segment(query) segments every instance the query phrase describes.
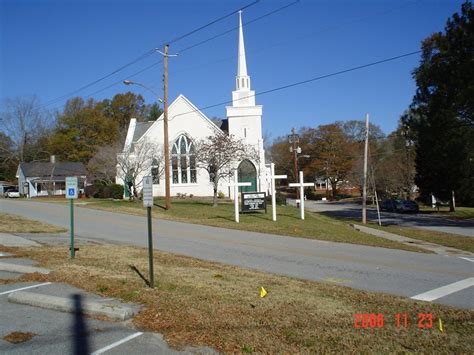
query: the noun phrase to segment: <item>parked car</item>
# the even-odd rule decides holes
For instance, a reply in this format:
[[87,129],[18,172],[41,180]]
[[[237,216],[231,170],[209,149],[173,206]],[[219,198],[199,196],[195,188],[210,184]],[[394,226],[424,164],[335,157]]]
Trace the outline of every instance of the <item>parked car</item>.
[[19,193],[18,189],[10,189],[6,191],[4,195],[8,198],[18,198],[20,197],[20,193]]
[[383,211],[403,213],[415,213],[419,212],[419,208],[418,204],[414,201],[409,200],[393,199],[387,199],[381,202],[380,209]]

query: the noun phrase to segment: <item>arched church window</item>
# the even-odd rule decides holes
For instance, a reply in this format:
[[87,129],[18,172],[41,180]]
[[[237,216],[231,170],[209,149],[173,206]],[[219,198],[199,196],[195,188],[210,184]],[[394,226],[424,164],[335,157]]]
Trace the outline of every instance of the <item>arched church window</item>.
[[189,138],[184,135],[182,135],[177,138],[173,145],[172,152],[172,176],[173,184],[197,183],[196,169],[196,165],[195,152],[194,146],[192,142]]
[[160,182],[159,166],[159,162],[158,159],[154,158],[152,162],[152,165],[151,172],[153,184],[159,184]]
[[245,87],[244,80],[246,79],[242,78],[242,87]]

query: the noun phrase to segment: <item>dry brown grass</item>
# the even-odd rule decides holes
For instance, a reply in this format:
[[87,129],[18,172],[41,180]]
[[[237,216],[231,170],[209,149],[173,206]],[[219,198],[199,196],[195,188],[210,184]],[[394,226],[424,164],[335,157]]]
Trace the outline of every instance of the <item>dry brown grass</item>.
[[19,216],[2,213],[0,215],[0,232],[7,233],[54,233],[65,232],[66,229],[36,221],[24,218]]
[[[133,247],[102,245],[98,246],[82,246],[75,260],[69,260],[67,247],[48,247],[17,250],[17,255],[30,258],[55,271],[49,275],[31,274],[27,279],[63,282],[109,297],[115,297],[145,305],[144,310],[134,318],[134,325],[140,329],[163,333],[171,346],[178,348],[189,345],[198,346],[210,346],[227,353],[251,352],[266,353],[281,353],[336,352],[340,353],[369,352],[381,353],[414,351],[428,353],[470,353],[474,342],[474,312],[433,304],[429,304],[384,294],[358,291],[345,287],[301,280],[159,252],[154,253],[156,289],[146,288],[143,282],[128,265],[135,265],[144,275],[148,275],[147,250]],[[384,313],[386,319],[384,329],[354,329],[354,313]],[[432,313],[436,321],[441,318],[444,325],[444,333],[436,329],[417,329],[415,320],[419,312]],[[394,315],[398,313],[408,312],[412,321],[408,329],[396,329]],[[259,289],[263,285],[269,293],[265,298],[259,298]]]

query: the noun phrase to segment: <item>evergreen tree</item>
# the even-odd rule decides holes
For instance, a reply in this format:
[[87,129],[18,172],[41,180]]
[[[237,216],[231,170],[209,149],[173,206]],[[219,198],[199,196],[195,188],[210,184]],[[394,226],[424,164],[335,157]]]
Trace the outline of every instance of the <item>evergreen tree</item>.
[[415,180],[425,198],[431,193],[442,199],[452,201],[451,196],[454,192],[460,202],[467,205],[474,205],[474,117],[473,113],[474,87],[474,13],[471,1],[467,1],[462,5],[461,14],[455,13],[447,22],[444,33],[435,33],[423,41],[421,64],[412,72],[417,85],[417,90],[411,106],[411,114],[404,117],[404,121],[414,134],[417,174]]

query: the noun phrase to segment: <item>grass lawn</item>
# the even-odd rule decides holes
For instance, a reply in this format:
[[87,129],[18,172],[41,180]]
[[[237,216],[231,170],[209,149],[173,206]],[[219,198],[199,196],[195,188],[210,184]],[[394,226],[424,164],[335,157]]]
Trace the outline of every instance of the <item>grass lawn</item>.
[[[148,275],[147,249],[133,247],[104,245],[83,245],[75,260],[69,260],[67,247],[62,246],[24,249],[2,248],[23,257],[31,258],[54,271],[48,275],[32,274],[24,276],[23,280],[64,282],[101,295],[143,304],[145,308],[134,318],[133,323],[139,330],[162,332],[171,346],[178,348],[186,346],[210,346],[221,352],[232,353],[392,353],[412,352],[433,353],[471,353],[474,342],[474,312],[440,305],[420,302],[384,294],[364,292],[341,286],[300,280],[156,251],[154,255],[156,288],[149,289],[129,265],[134,266],[144,274]],[[354,329],[355,313],[375,313],[384,315],[384,326],[372,329]],[[433,323],[431,328],[418,329],[418,313],[431,314]],[[408,328],[396,327],[396,313],[407,313],[409,319]],[[268,291],[267,297],[259,298],[259,292],[261,285]],[[443,333],[438,328],[438,319],[442,319]]]
[[378,229],[411,238],[425,241],[445,246],[467,251],[474,253],[474,238],[470,237],[447,233],[407,227],[391,225],[389,226],[379,226],[375,223],[372,223],[368,226]]
[[[218,207],[214,208],[210,201],[192,199],[185,200],[174,200],[171,209],[167,211],[159,207],[153,208],[153,217],[171,220],[234,229],[323,240],[398,249],[420,252],[426,252],[416,247],[376,237],[371,235],[356,231],[345,223],[316,213],[306,212],[304,221],[300,220],[298,208],[288,206],[277,206],[277,221],[273,222],[271,218],[271,206],[269,206],[267,214],[261,213],[241,214],[239,225],[234,220],[234,205],[230,202],[220,202]],[[146,210],[140,201],[133,202],[129,201],[98,200],[90,199],[84,207],[92,208],[116,212],[127,213],[146,216]],[[154,203],[163,206],[165,201],[157,198]]]
[[439,213],[436,208],[434,209],[430,206],[424,206],[420,205],[420,212],[426,214],[440,215],[447,218],[454,219],[474,219],[474,207],[456,207],[455,212],[449,212],[449,207],[445,206],[440,207]]
[[56,233],[68,231],[66,229],[36,221],[31,220],[23,218],[19,216],[2,213],[0,216],[0,232],[9,233]]

